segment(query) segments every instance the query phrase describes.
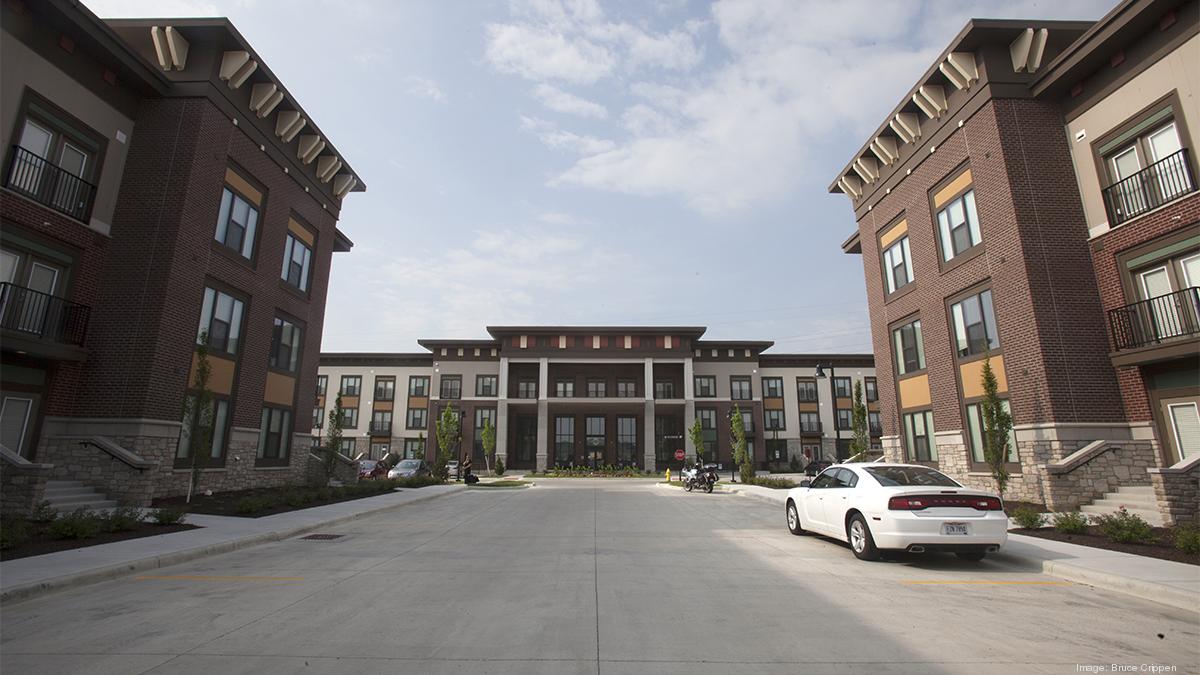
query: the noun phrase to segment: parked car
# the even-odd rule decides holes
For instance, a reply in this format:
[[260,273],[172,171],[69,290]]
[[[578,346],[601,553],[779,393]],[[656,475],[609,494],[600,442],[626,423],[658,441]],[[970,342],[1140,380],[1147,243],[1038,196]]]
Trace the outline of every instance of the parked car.
[[358,461],[358,474],[360,479],[367,479],[377,477],[373,474],[380,465],[379,460],[363,459]]
[[832,462],[821,460],[813,460],[808,463],[804,471],[807,476],[814,477],[822,471],[834,464]]
[[406,478],[418,476],[427,476],[431,475],[431,470],[428,464],[424,460],[414,459],[403,459],[396,466],[389,471],[387,475],[388,479]]
[[460,476],[460,462],[457,460],[452,460],[447,463],[447,474],[448,478],[457,480]]
[[848,542],[855,556],[863,560],[878,560],[882,551],[896,550],[917,553],[938,551],[953,552],[965,560],[978,561],[1006,543],[1008,522],[1001,499],[993,493],[965,487],[935,469],[920,465],[873,463],[830,466],[812,481],[806,480],[788,492],[785,505],[788,528],[795,535],[813,532]]

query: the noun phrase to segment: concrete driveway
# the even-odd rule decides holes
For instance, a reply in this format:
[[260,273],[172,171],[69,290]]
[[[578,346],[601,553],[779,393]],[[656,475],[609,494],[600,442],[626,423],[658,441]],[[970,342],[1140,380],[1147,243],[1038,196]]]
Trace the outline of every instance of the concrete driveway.
[[964,563],[951,556],[927,556],[872,564],[856,561],[844,544],[787,533],[780,508],[734,495],[687,493],[642,481],[551,479],[527,490],[472,490],[360,519],[326,532],[343,536],[328,540],[292,539],[7,606],[0,616],[0,669],[5,673],[613,673],[1077,673],[1079,666],[1161,664],[1188,673],[1200,660],[1200,631],[1197,615],[1058,580],[1000,562]]

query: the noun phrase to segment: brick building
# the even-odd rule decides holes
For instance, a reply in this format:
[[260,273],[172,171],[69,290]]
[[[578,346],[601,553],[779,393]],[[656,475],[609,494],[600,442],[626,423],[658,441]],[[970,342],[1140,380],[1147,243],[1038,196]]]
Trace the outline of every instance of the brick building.
[[[6,150],[0,203],[3,298],[0,302],[3,349],[1,421],[5,476],[27,486],[30,475],[83,483],[62,494],[97,490],[118,501],[137,504],[186,491],[194,452],[208,455],[201,487],[217,490],[302,480],[309,453],[292,451],[293,439],[310,435],[306,421],[294,411],[311,409],[332,253],[350,250],[351,242],[336,229],[341,202],[348,192],[365,189],[325,136],[228,20],[100,20],[75,1],[3,3],[2,145]],[[201,337],[207,339],[213,404],[206,412],[189,404]],[[211,448],[190,447],[188,413],[213,426]]]
[[678,469],[685,462],[675,459],[676,449],[693,458],[696,453],[686,431],[699,418],[706,438],[702,457],[731,467],[730,422],[735,409],[743,414],[749,445],[758,468],[786,468],[792,462],[849,457],[854,384],[862,384],[872,439],[880,436],[873,358],[867,354],[770,354],[771,341],[705,341],[701,327],[488,327],[489,340],[420,340],[426,354],[322,354],[317,384],[313,435],[319,437],[339,394],[346,419],[342,451],[348,456],[382,457],[386,452],[432,460],[435,452],[435,418],[450,404],[461,414],[460,456],[473,451],[477,468],[484,465],[480,433],[488,419],[497,431],[496,455],[512,468],[530,470],[569,465],[633,466],[649,470]]
[[[1200,452],[1200,427],[1155,419],[1147,402],[1161,385],[1164,411],[1194,412],[1197,380],[1195,286],[1184,278],[1196,249],[1195,175],[1186,132],[1167,138],[1163,129],[1184,129],[1196,110],[1198,9],[1195,2],[1128,0],[1099,22],[970,21],[829,188],[850,196],[859,229],[842,248],[862,256],[871,311],[874,351],[883,366],[878,373],[886,456],[937,465],[966,484],[994,486],[983,456],[980,369],[989,358],[1014,421],[1006,496],[1066,509],[1082,506],[1113,492],[1152,519],[1176,520],[1161,483],[1155,499],[1151,486],[1163,468]],[[1175,309],[1128,319],[1136,278],[1130,274],[1169,259]],[[1112,160],[1138,142],[1150,158],[1170,156],[1136,179],[1133,162]],[[1152,356],[1132,356],[1127,333],[1155,343]],[[1170,331],[1149,331],[1145,317],[1174,320]],[[1160,287],[1142,284],[1141,289],[1156,297]]]

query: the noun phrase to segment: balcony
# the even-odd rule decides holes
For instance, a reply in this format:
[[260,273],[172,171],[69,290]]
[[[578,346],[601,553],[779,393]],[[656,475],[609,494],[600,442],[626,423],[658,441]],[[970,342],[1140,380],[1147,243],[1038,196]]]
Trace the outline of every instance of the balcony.
[[802,421],[800,424],[800,433],[804,435],[820,435],[822,432],[822,426],[820,421],[808,423]]
[[1110,225],[1114,227],[1195,191],[1195,184],[1188,158],[1188,149],[1184,148],[1173,154],[1118,182],[1103,189],[1102,193]]
[[85,223],[89,220],[96,192],[96,186],[20,146],[13,146],[12,159],[5,182],[7,188],[54,210]]
[[1181,356],[1194,352],[1196,339],[1200,336],[1200,287],[1192,287],[1128,305],[1109,312],[1109,321],[1113,344],[1118,352],[1129,351],[1137,354],[1114,355],[1114,365],[1133,365],[1175,358],[1175,351]]
[[[86,336],[90,315],[90,307],[68,301],[62,298],[5,282],[0,284],[0,328],[5,329],[5,348],[28,352],[43,356],[73,360],[82,360],[83,352],[77,347],[82,347]],[[54,345],[64,346],[68,349],[55,349]]]
[[369,433],[373,436],[391,436],[392,422],[388,421],[389,422],[372,421],[369,426]]
[[882,436],[882,424],[869,424],[869,434],[872,436]]

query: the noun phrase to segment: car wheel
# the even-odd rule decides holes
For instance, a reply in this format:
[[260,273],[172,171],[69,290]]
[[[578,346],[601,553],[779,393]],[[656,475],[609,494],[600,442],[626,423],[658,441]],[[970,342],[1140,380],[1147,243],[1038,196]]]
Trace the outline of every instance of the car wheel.
[[789,500],[786,509],[788,529],[794,535],[804,535],[805,531],[802,526],[795,503]]
[[880,557],[880,553],[875,545],[865,518],[860,514],[855,514],[851,519],[847,529],[848,539],[855,556],[860,560],[873,561]]
[[956,552],[956,556],[961,559],[972,562],[977,562],[983,560],[986,555],[986,551],[962,551],[960,552]]

